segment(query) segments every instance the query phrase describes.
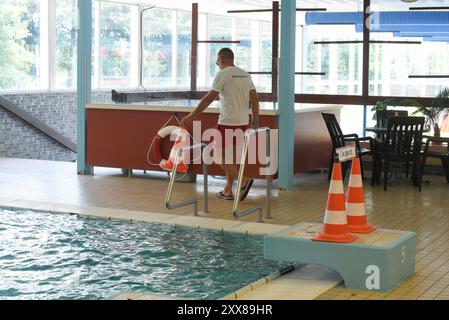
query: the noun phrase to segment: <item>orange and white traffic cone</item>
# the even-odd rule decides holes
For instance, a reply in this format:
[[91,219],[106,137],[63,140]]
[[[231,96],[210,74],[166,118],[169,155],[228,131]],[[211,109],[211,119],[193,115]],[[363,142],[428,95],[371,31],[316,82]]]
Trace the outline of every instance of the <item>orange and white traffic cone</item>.
[[358,237],[349,233],[345,207],[345,199],[341,165],[340,163],[335,163],[333,169],[332,177],[329,192],[327,206],[324,219],[323,230],[315,235],[311,240],[318,241],[344,243],[349,243],[355,241]]
[[[165,170],[170,171],[172,170],[176,161],[176,155],[179,150],[184,147],[188,139],[188,132],[184,128],[180,128],[177,133],[177,137],[171,150],[170,155],[168,160],[161,160],[160,167]],[[186,158],[187,155],[183,152],[182,152],[180,157],[178,161],[177,169],[176,171],[180,173],[187,173],[188,169]]]
[[361,170],[360,159],[357,157],[352,160],[351,173],[349,181],[349,185],[348,196],[346,206],[346,211],[348,223],[348,228],[350,232],[365,234],[369,233],[377,229],[376,227],[371,225],[367,223],[365,200]]

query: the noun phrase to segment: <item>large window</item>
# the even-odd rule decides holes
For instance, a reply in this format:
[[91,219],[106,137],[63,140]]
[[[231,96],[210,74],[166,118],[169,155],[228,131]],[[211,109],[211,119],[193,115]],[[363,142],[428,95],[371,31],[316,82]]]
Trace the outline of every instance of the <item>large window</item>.
[[[0,2],[0,90],[31,90],[76,89],[77,43],[78,15],[77,0],[10,0]],[[138,5],[125,5],[104,1],[94,1],[92,46],[94,58],[92,64],[93,76],[93,88],[137,87],[138,81]]]
[[55,56],[56,63],[55,86],[57,89],[76,88],[76,63],[77,57],[76,53],[77,45],[77,27],[78,22],[77,9],[77,0],[56,0],[56,49]]
[[41,76],[42,72],[40,47],[41,11],[40,0],[9,0],[7,1],[0,1],[0,89],[5,89],[16,90],[33,88],[37,89],[41,87]]
[[183,12],[177,12],[177,39],[176,44],[177,48],[176,63],[176,87],[187,88],[190,86],[191,44],[191,39],[192,17],[191,13]]
[[[76,88],[76,47],[78,22],[77,7],[78,0],[0,0],[0,90],[72,90]],[[420,37],[399,37],[393,29],[388,32],[371,32],[371,38],[377,40],[420,40],[422,44],[409,45],[377,43],[371,45],[369,95],[390,96],[411,96],[432,97],[447,83],[446,79],[409,78],[410,75],[446,75],[449,62],[449,47],[446,42]],[[305,25],[298,29],[297,71],[324,72],[322,76],[317,75],[297,76],[297,92],[316,94],[339,94],[360,95],[362,91],[362,43],[338,44],[319,44],[320,41],[362,40],[361,26],[347,25]],[[140,75],[139,52],[140,42],[139,13],[144,7],[111,1],[95,0],[93,13],[92,60],[93,88],[138,88]],[[190,82],[191,26],[191,12],[154,8],[144,12],[143,23],[143,85],[148,89],[188,89]],[[223,47],[231,47],[236,52],[236,64],[248,71],[271,71],[271,32],[272,26],[270,22],[242,19],[240,15],[225,16],[199,14],[199,40],[240,40],[241,44],[198,44],[198,88],[209,88],[218,69],[214,62],[218,50]],[[271,92],[271,75],[252,75],[254,82],[260,92]],[[384,1],[372,0],[373,11],[396,10]],[[360,6],[351,2],[343,9],[347,11],[360,12]]]
[[300,85],[302,93],[317,94],[340,94],[344,95],[361,94],[361,74],[362,70],[361,66],[362,56],[361,44],[357,43],[321,43],[328,42],[361,40],[361,34],[356,34],[354,26],[336,26],[312,25],[304,27],[304,39],[302,42],[304,49],[304,57],[302,65],[302,70],[306,72],[321,72],[325,75],[307,75],[299,77],[301,81],[296,88]]
[[253,35],[253,25],[251,20],[237,19],[235,21],[236,25],[235,38],[241,43],[235,46],[235,53],[236,57],[235,64],[247,71],[257,71],[252,69],[254,65],[253,65],[252,61],[253,51]]
[[[77,83],[77,60],[78,0],[13,0],[0,2],[0,90],[75,90]],[[111,1],[95,0],[93,4],[92,55],[92,85],[93,89],[134,88],[139,87],[140,71],[139,55],[140,43],[140,12],[145,8],[138,5]],[[192,17],[191,12],[158,8],[144,10],[142,28],[143,70],[142,85],[148,90],[173,89],[181,90],[190,88],[191,52],[191,37]],[[199,17],[199,40],[241,40],[240,44],[199,44],[198,49],[197,83],[201,90],[209,87],[218,71],[215,60],[218,49],[231,46],[236,55],[236,65],[248,71],[271,71],[271,23],[228,16],[221,16],[201,13]],[[267,92],[271,91],[271,75],[252,75],[258,91]]]
[[[228,17],[209,15],[208,18],[208,24],[209,40],[216,40],[233,41],[233,19]],[[211,84],[216,74],[219,70],[216,64],[216,60],[217,54],[221,48],[225,47],[231,47],[231,44],[210,44],[208,52],[209,54],[209,63],[208,84]]]
[[[254,71],[268,72],[272,72],[272,23],[262,22],[260,25],[260,34],[259,65],[259,70]],[[272,84],[271,82],[272,78],[271,75],[261,75],[257,76],[252,76],[259,91],[264,92],[271,92],[272,88]]]
[[126,87],[137,86],[136,82],[132,81],[131,66],[132,63],[137,63],[137,59],[132,59],[131,36],[131,28],[132,21],[136,21],[137,15],[137,7],[106,2],[102,2],[100,10],[100,29],[100,44],[101,48],[100,55],[100,68],[101,72],[100,81],[100,87],[112,88],[113,87]]
[[[447,82],[441,79],[421,78],[409,78],[410,75],[436,75],[447,74],[447,67],[449,64],[449,47],[446,43],[430,42],[424,42],[420,44],[375,44],[371,46],[370,73],[370,95],[397,96],[422,96],[433,97],[441,90],[443,86],[447,86]],[[399,40],[385,35],[376,34],[374,39],[387,40]],[[410,41],[419,39],[407,39]]]
[[[210,86],[219,68],[215,65],[217,53],[221,48],[226,47],[233,49],[235,56],[235,65],[247,71],[271,71],[271,43],[272,39],[271,34],[271,23],[268,23],[259,21],[212,15],[208,15],[208,39],[213,40],[236,41],[240,41],[240,43],[226,44],[211,44],[207,45],[208,60],[207,85],[205,86]],[[251,75],[257,89],[261,92],[267,92],[271,91],[271,75]]]
[[[388,41],[398,41],[419,42],[415,44],[404,44],[384,43],[371,45],[370,74],[370,95],[425,97],[433,97],[444,87],[448,85],[447,79],[435,78],[410,78],[411,75],[427,76],[432,75],[447,75],[449,63],[449,46],[447,37],[442,41],[430,41],[444,34],[446,26],[437,23],[430,25],[420,23],[417,15],[416,22],[405,19],[405,15],[409,12],[405,9],[401,8],[404,18],[396,26],[385,22],[371,29],[371,38],[375,40]],[[393,6],[388,2],[377,0],[371,0],[373,12],[389,12],[394,11],[398,12],[398,8]],[[444,14],[444,10],[437,12]],[[404,24],[407,20],[411,24]],[[380,22],[385,21],[379,17]],[[429,30],[435,30],[434,34]],[[420,14],[425,12],[421,10]]]
[[173,76],[174,67],[173,60],[173,44],[178,43],[173,41],[175,29],[174,24],[176,15],[174,11],[158,9],[153,9],[148,11],[144,15],[143,29],[144,43],[144,85],[149,88],[162,87],[175,87]]

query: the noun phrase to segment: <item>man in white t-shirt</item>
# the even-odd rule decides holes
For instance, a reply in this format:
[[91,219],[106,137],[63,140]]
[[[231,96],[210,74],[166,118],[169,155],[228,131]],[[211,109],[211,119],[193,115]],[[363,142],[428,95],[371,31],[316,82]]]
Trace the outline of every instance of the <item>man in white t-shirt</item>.
[[[243,138],[243,134],[238,134],[249,128],[249,107],[251,102],[252,114],[252,127],[258,127],[259,119],[259,103],[258,96],[250,75],[245,71],[239,68],[234,65],[234,54],[230,48],[223,48],[218,52],[216,64],[220,69],[214,80],[211,91],[205,96],[194,110],[186,117],[182,120],[182,124],[189,124],[215,100],[219,97],[220,101],[220,111],[219,120],[216,128],[221,134],[221,141],[215,141],[214,158],[217,159],[217,153],[221,154],[221,166],[227,174],[227,183],[223,190],[219,193],[219,197],[228,200],[233,200],[233,193],[232,188],[234,180],[238,177],[238,168],[235,164],[235,158],[229,163],[226,154],[227,150],[231,150],[233,155],[240,154],[242,139],[227,139],[225,138],[237,135]],[[244,177],[242,184],[241,200],[245,199],[253,183],[252,179]],[[227,140],[232,140],[227,143]]]

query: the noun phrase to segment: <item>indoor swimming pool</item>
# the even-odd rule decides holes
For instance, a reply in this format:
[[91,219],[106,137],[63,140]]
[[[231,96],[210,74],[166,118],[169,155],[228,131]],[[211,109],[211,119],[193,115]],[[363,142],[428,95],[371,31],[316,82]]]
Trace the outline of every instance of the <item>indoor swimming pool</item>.
[[182,299],[218,299],[281,269],[285,264],[263,260],[263,237],[249,236],[238,234],[199,230],[179,226],[103,219],[66,214],[59,214],[25,211],[0,210],[0,299],[109,299],[125,292],[135,292],[174,297]]

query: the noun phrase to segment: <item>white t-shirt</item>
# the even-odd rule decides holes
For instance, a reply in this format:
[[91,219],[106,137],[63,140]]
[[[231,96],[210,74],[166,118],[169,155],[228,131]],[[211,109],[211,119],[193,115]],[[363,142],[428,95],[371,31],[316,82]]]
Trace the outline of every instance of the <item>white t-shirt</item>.
[[217,73],[212,86],[212,90],[219,93],[220,101],[220,114],[218,124],[223,125],[237,126],[248,125],[249,121],[250,93],[255,87],[251,78],[250,74],[238,67],[227,67]]

